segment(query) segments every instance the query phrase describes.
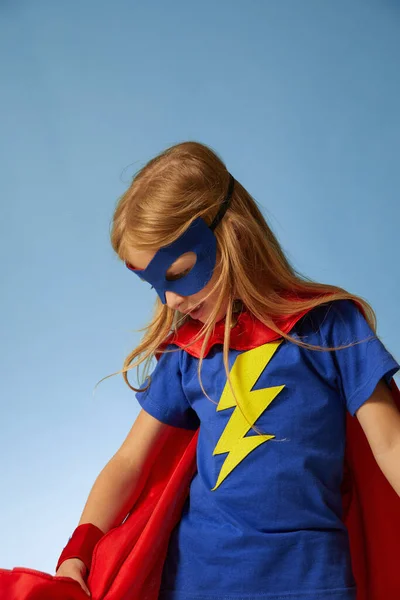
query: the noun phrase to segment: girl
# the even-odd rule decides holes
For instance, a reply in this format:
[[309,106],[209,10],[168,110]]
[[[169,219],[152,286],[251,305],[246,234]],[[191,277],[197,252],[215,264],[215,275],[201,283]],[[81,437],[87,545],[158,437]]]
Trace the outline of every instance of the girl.
[[[252,197],[230,173],[213,151],[200,143],[188,142],[171,147],[150,161],[136,176],[116,208],[111,236],[113,248],[131,272],[153,287],[158,297],[153,317],[139,346],[126,359],[122,374],[143,408],[126,439],[96,480],[75,533],[60,558],[57,575],[75,579],[88,594],[86,578],[93,548],[106,532],[122,522],[138,498],[158,456],[167,451],[171,436],[200,429],[197,444],[197,468],[179,519],[172,532],[154,599],[176,600],[355,600],[356,594],[347,531],[343,521],[341,488],[346,438],[346,412],[356,416],[363,429],[378,464],[391,485],[391,495],[400,494],[400,415],[389,388],[399,366],[377,337],[374,313],[366,301],[336,286],[313,282],[294,271]],[[127,371],[145,361],[146,369],[154,355],[159,359],[151,377],[138,390],[128,383]]]

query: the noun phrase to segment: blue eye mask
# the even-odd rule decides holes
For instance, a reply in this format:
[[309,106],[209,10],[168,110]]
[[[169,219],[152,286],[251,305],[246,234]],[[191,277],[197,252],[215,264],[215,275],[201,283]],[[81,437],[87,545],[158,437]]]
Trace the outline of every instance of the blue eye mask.
[[[194,220],[186,231],[176,240],[171,244],[159,249],[148,265],[144,270],[136,269],[126,261],[127,268],[149,283],[154,287],[162,303],[166,304],[166,291],[172,291],[183,296],[189,296],[202,290],[210,280],[215,269],[217,250],[217,243],[214,230],[222,219],[230,203],[234,185],[234,178],[230,175],[228,192],[217,215],[209,227],[201,217]],[[166,274],[170,266],[183,254],[189,252],[196,253],[196,261],[189,273],[174,281],[168,281]]]

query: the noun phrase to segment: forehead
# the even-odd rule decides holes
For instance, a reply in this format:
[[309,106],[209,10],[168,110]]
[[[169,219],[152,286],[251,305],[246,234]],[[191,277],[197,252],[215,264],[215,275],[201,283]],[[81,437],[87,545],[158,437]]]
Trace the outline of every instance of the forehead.
[[[157,251],[147,250],[140,250],[130,247],[126,253],[126,260],[133,266],[137,269],[146,269],[148,265],[155,255]],[[195,252],[186,252],[173,261],[168,270],[174,268],[178,268],[187,266],[193,264],[197,258]]]
[[126,256],[126,260],[137,269],[145,269],[156,253],[156,251],[140,250],[131,247],[125,252]]

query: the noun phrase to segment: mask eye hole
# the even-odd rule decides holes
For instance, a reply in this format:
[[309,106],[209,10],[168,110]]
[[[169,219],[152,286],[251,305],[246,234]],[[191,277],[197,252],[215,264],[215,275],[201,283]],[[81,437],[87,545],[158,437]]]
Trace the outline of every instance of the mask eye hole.
[[186,276],[191,272],[195,265],[197,261],[197,257],[196,253],[192,252],[187,252],[179,257],[166,273],[166,280],[170,282],[179,280]]
[[184,277],[188,274],[189,274],[193,267],[190,267],[181,272],[182,273],[168,275],[166,278],[167,281],[175,281],[180,279]]

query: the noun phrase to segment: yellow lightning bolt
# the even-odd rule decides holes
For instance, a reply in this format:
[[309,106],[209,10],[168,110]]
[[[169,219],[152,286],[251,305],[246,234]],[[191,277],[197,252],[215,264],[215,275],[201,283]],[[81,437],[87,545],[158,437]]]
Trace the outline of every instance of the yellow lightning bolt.
[[282,341],[272,343],[268,343],[241,354],[237,357],[230,373],[231,381],[241,407],[251,425],[245,419],[237,405],[227,380],[216,411],[225,410],[236,406],[214,450],[213,455],[228,453],[220,472],[215,487],[210,491],[214,491],[247,455],[260,445],[274,438],[274,435],[255,435],[244,437],[254,424],[285,386],[277,386],[251,391],[261,373],[269,363]]

